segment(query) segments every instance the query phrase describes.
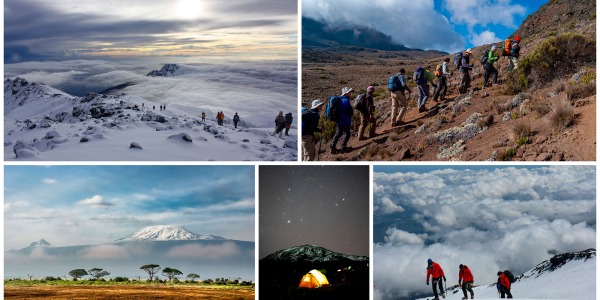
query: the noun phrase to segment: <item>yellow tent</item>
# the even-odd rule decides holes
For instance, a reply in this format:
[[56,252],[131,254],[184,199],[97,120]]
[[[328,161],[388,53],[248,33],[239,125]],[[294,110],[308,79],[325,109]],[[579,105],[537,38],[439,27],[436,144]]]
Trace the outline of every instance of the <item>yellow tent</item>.
[[317,288],[322,286],[329,285],[329,283],[325,275],[319,271],[314,269],[304,275],[299,285],[299,288]]

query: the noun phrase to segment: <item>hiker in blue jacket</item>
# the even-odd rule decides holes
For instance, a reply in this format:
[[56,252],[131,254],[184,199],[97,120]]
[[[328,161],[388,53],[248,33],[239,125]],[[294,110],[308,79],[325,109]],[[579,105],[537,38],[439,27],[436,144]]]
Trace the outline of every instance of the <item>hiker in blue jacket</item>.
[[333,138],[331,146],[331,154],[337,154],[338,150],[336,146],[343,133],[345,134],[340,151],[343,152],[348,151],[347,144],[350,138],[351,119],[353,114],[353,108],[350,100],[352,96],[353,89],[349,87],[345,87],[342,89],[342,93],[339,105],[340,105],[339,110],[340,112],[338,118],[335,120],[336,124],[336,132]]

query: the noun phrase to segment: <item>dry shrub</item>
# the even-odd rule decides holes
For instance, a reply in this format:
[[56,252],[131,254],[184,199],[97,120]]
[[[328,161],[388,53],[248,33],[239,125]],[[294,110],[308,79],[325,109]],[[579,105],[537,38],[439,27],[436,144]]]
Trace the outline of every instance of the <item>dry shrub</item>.
[[561,132],[572,124],[575,118],[574,107],[568,102],[562,101],[564,102],[559,103],[555,105],[551,108],[551,112],[549,116],[550,122],[552,126],[557,132]]
[[596,92],[596,86],[595,82],[591,82],[587,83],[584,83],[580,84],[570,85],[566,88],[566,92],[569,98],[569,99],[573,100],[578,99],[585,98],[589,96],[594,95]]
[[387,149],[383,148],[378,145],[374,144],[370,144],[363,152],[362,150],[361,156],[362,160],[389,160],[392,156],[392,155]]
[[400,140],[401,138],[400,134],[396,132],[392,132],[389,136],[389,138],[387,138],[391,141],[395,141],[393,142]]
[[477,126],[479,126],[481,128],[489,127],[493,124],[494,120],[494,119],[493,115],[488,115],[490,116],[484,117],[482,118],[477,121]]
[[512,160],[512,158],[516,155],[516,151],[515,148],[511,147],[498,151],[497,161],[507,161]]
[[549,101],[545,98],[540,97],[536,97],[531,100],[530,105],[532,111],[536,112],[539,116],[543,116],[547,114],[551,111],[551,107]]
[[515,136],[515,140],[520,139],[518,138],[529,137],[531,134],[532,130],[530,125],[525,122],[521,121],[522,122],[515,122],[513,128],[513,132]]

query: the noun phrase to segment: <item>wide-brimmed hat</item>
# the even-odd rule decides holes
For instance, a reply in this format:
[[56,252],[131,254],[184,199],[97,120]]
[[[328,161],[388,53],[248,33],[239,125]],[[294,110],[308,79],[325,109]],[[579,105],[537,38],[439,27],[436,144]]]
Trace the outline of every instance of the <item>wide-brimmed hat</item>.
[[470,48],[469,47],[466,51],[466,53],[471,54],[472,53],[472,49]]
[[342,95],[345,95],[351,92],[353,92],[353,89],[350,87],[346,87],[342,88]]
[[311,104],[311,109],[314,109],[319,107],[319,106],[324,104],[325,103],[318,99],[314,100],[313,100]]

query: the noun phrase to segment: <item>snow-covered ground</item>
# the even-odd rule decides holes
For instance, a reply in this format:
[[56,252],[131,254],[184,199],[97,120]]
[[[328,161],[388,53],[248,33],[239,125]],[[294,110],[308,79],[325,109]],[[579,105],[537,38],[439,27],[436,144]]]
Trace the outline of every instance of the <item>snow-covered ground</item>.
[[[179,105],[168,105],[166,110],[160,110],[161,103],[153,102],[138,96],[127,94],[111,95],[89,94],[83,97],[75,97],[48,86],[20,80],[5,80],[4,160],[81,161],[269,161],[278,160],[297,161],[297,131],[293,124],[287,137],[270,136],[274,129],[256,126],[242,121],[235,129],[231,120],[232,115],[226,116],[224,126],[217,125],[215,115],[207,111],[205,124],[200,123],[201,109]],[[273,121],[278,112],[273,111]]]
[[[511,292],[514,298],[524,300],[542,299],[546,300],[553,299],[585,300],[596,299],[596,259],[594,250],[594,257],[587,259],[574,259],[554,270],[539,270],[533,269],[527,272],[511,286]],[[495,282],[489,283],[483,283],[475,281],[475,285],[486,284],[473,288],[475,299],[499,299]],[[463,295],[462,290],[456,289],[448,291],[445,300],[457,300],[462,299]],[[418,300],[433,299],[433,296]]]

